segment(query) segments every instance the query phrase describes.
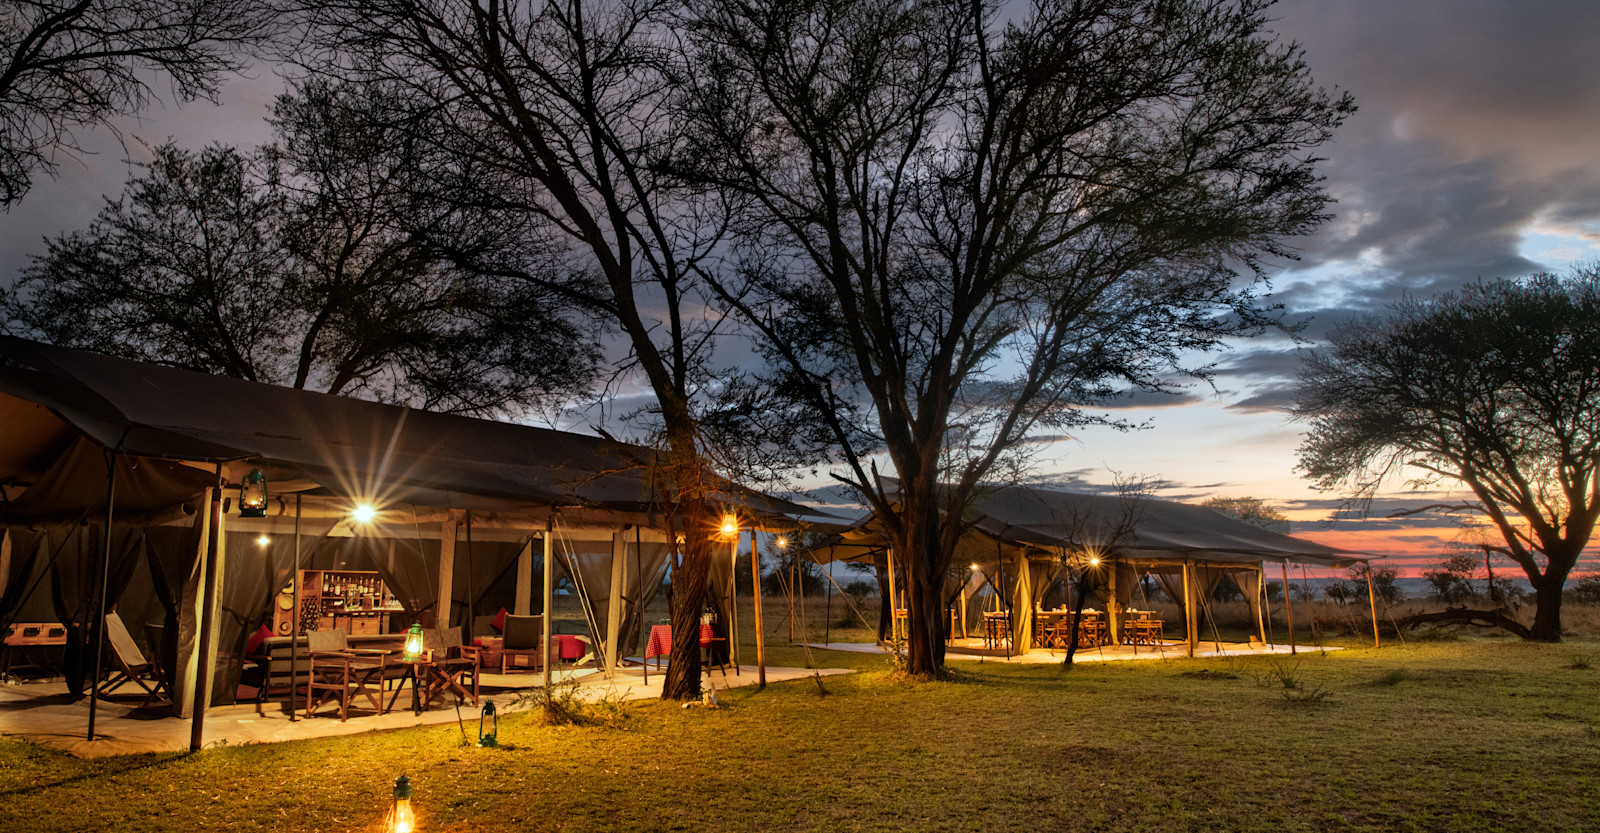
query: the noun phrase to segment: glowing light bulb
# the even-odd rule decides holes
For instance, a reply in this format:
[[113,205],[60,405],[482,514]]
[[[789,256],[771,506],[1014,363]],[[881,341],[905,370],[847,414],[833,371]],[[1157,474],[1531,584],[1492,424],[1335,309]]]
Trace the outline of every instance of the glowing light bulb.
[[1089,564],[1092,566],[1098,566],[1100,563],[1100,559],[1092,555],[1089,560]]
[[779,550],[784,549],[788,546],[788,542],[786,537],[781,536],[777,538],[776,545]]
[[373,521],[376,515],[376,509],[369,504],[363,503],[357,505],[352,511],[351,516],[354,520],[360,523],[369,523]]
[[257,546],[265,547],[270,544],[270,537],[262,533],[256,540]]
[[723,536],[730,539],[738,534],[738,527],[736,519],[731,515],[725,515],[722,520],[720,531]]

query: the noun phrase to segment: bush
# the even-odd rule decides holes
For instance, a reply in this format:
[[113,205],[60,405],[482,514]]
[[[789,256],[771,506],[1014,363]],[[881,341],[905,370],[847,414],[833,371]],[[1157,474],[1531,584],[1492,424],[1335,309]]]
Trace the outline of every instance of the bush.
[[1567,596],[1573,601],[1581,603],[1600,605],[1600,573],[1591,572],[1574,576],[1569,582]]

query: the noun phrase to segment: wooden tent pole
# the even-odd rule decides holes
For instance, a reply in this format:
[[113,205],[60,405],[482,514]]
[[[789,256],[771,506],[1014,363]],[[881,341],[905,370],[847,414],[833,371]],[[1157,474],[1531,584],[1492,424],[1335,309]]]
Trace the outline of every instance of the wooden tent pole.
[[[741,653],[739,649],[739,632],[737,610],[737,592],[736,569],[738,554],[739,535],[736,531],[729,543],[730,547],[729,574],[729,612],[730,620],[728,628],[729,642],[728,647],[731,660],[735,667],[736,677],[740,676],[740,667]],[[708,671],[707,679],[710,679]]]
[[1372,569],[1368,561],[1366,571],[1366,578],[1369,594],[1369,608],[1372,617],[1374,638],[1374,648],[1381,648],[1378,622],[1376,617],[1375,604],[1375,595],[1373,587],[1372,573]]
[[191,729],[190,752],[198,752],[203,746],[204,721],[210,698],[211,680],[215,669],[216,657],[212,642],[217,601],[218,565],[221,549],[222,498],[221,491],[221,465],[217,464],[217,486],[213,488],[210,506],[204,588],[201,598],[199,643]]
[[109,563],[111,551],[111,536],[116,478],[116,451],[108,449],[106,453],[107,469],[107,502],[102,536],[103,540],[99,598],[97,611],[99,619],[93,666],[93,674],[90,680],[91,693],[87,729],[87,741],[94,741],[95,735],[98,695],[103,666],[109,575]]
[[543,547],[544,563],[543,568],[542,615],[541,651],[542,685],[547,691],[550,687],[552,682],[550,655],[550,644],[552,635],[553,601],[553,516],[548,518]]
[[758,688],[764,688],[766,684],[766,670],[764,654],[763,612],[762,608],[763,604],[761,589],[760,572],[756,529],[750,529],[750,553],[752,572],[752,594],[754,606],[754,617],[758,672]]
[[1297,653],[1296,643],[1292,615],[1291,588],[1287,572],[1287,560],[1280,564],[1284,581],[1284,598],[1289,639],[1292,655]]
[[604,643],[605,657],[605,674],[608,679],[614,679],[620,665],[622,614],[623,591],[626,581],[626,551],[625,530],[619,529],[613,532],[606,631]]
[[[291,593],[294,604],[291,609],[290,646],[290,682],[289,701],[290,711],[289,718],[290,722],[297,722],[297,702],[296,691],[298,676],[298,635],[300,619],[301,590],[300,586],[301,542],[301,525],[303,502],[303,494],[296,492],[296,512],[293,539],[293,548],[291,564]],[[269,678],[263,673],[262,686],[269,684]]]
[[1191,563],[1186,559],[1183,566],[1184,592],[1184,604],[1186,631],[1187,656],[1193,658],[1196,649],[1197,625],[1193,602],[1194,593],[1191,584]]
[[895,568],[894,551],[892,547],[886,549],[886,559],[888,574],[888,586],[890,597],[890,617],[891,631],[890,635],[891,643],[899,639],[898,609],[899,611],[897,587],[895,576]]

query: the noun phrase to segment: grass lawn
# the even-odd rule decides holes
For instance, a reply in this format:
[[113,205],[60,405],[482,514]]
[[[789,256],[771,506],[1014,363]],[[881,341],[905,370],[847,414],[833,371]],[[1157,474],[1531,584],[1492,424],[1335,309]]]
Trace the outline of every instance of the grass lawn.
[[[1600,827],[1600,642],[1588,640],[1552,646],[1484,639],[1346,649],[1287,658],[1088,664],[1074,668],[958,663],[955,682],[907,683],[890,677],[887,658],[816,651],[818,665],[862,668],[864,673],[826,680],[826,698],[811,681],[726,693],[718,711],[651,702],[630,706],[619,726],[542,726],[526,713],[503,717],[500,750],[464,746],[455,725],[268,746],[211,749],[197,755],[149,755],[84,761],[19,742],[0,742],[0,831],[197,830],[339,831],[376,829],[393,777],[410,774],[423,831],[632,830],[1471,831],[1578,831]],[[802,651],[785,647],[769,651],[773,664],[803,664]]]

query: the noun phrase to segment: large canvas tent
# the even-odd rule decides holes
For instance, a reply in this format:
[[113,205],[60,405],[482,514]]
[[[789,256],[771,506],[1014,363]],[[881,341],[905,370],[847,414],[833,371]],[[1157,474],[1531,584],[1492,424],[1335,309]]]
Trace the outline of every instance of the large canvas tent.
[[[1053,588],[1060,588],[1071,575],[1093,601],[1119,611],[1133,605],[1141,577],[1153,576],[1169,597],[1183,606],[1191,652],[1197,636],[1196,613],[1221,580],[1237,583],[1261,634],[1264,566],[1268,564],[1297,564],[1342,568],[1367,560],[1365,556],[1248,524],[1205,507],[1144,497],[1080,494],[1018,485],[980,489],[962,520],[965,526],[944,591],[948,605],[965,610],[967,600],[988,587],[1005,603],[1018,650],[1031,648],[1033,614]],[[892,589],[899,559],[890,550],[877,520],[869,516],[812,547],[817,560],[873,561],[887,570]]]
[[[68,676],[97,677],[91,655],[101,612],[115,609],[141,641],[154,621],[168,625],[145,646],[166,662],[180,713],[199,689],[202,703],[230,697],[243,643],[296,568],[376,569],[412,617],[468,627],[499,607],[494,587],[514,614],[547,610],[559,566],[576,592],[608,670],[637,642],[641,613],[665,574],[675,519],[662,512],[651,450],[598,437],[431,412],[243,381],[0,337],[0,565],[0,622],[28,621],[21,614],[68,625]],[[713,499],[749,528],[786,529],[806,508],[728,484]],[[263,518],[237,518],[230,509],[236,485],[253,469],[265,472],[272,498]],[[732,575],[732,551],[718,547],[712,575]],[[350,515],[357,503],[378,508],[372,523],[357,523]]]

